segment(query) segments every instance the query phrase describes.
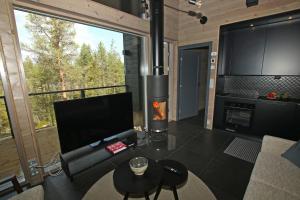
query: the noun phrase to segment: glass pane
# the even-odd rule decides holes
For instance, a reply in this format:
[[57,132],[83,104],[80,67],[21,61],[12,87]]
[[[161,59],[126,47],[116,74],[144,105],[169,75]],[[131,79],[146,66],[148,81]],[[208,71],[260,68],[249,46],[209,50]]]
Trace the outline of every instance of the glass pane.
[[[1,79],[0,80],[0,167],[0,180],[4,178],[9,176],[16,175],[19,181],[22,182],[25,180],[24,175],[21,168],[19,158],[16,147],[15,141],[12,134],[8,115],[5,103],[3,87]],[[0,191],[6,189],[6,188],[12,186],[9,184],[3,184],[5,185],[0,185]]]
[[161,121],[166,119],[167,112],[166,106],[166,104],[167,106],[166,101],[158,102],[160,101],[153,101],[152,104],[153,110],[153,114],[152,119],[156,121]]

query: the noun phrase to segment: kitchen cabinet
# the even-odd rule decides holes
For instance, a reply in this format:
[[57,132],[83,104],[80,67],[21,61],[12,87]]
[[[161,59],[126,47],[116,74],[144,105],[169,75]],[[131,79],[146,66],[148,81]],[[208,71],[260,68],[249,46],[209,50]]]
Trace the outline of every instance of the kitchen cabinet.
[[254,134],[262,136],[266,134],[284,138],[289,138],[293,137],[294,128],[294,117],[296,105],[295,103],[287,102],[274,101],[264,100],[257,100],[256,105],[255,114],[254,112],[253,128]]
[[265,44],[266,36],[266,27],[248,27],[242,29],[236,30],[231,32],[231,49],[229,69],[229,75],[261,75],[263,61]]
[[300,75],[300,19],[290,20],[276,23],[268,25],[264,58],[262,74],[265,75]]
[[219,55],[218,75],[228,75],[229,73],[231,55],[232,47],[232,36],[231,31],[221,31],[220,38],[220,43],[221,47],[219,50]]
[[289,12],[273,16],[246,21],[223,26],[220,28],[220,33],[218,75],[300,75],[300,11]]
[[300,104],[296,104],[295,118],[294,123],[294,128],[295,132],[294,130],[295,135],[295,139],[298,139],[299,141],[300,137]]
[[241,29],[225,31],[221,31],[220,40],[220,46],[221,44],[219,55],[219,63],[218,75],[256,75],[261,74],[262,69],[264,48],[265,43],[266,31],[265,27],[250,27]]
[[269,100],[257,99],[251,99],[225,96],[221,95],[216,95],[215,103],[214,124],[214,128],[226,130],[225,117],[225,104],[229,102],[239,103],[244,104],[255,104],[254,113],[252,119],[251,126],[249,129],[237,130],[237,132],[245,134],[255,135],[259,137],[263,137],[265,135],[271,135],[284,138],[295,140],[300,140],[300,103]]
[[224,127],[224,98],[216,96],[215,101],[215,107],[214,111],[215,109],[214,118],[214,127],[216,128],[223,129]]

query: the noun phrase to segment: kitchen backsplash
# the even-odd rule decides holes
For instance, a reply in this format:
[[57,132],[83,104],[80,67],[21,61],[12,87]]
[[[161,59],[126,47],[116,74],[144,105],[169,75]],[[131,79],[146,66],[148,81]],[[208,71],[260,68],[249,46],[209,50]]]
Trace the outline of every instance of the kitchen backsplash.
[[[278,77],[272,76],[225,76],[220,78],[221,89],[225,93],[230,93],[240,95],[246,95],[250,96],[255,95],[264,96],[268,93],[274,91],[280,94],[284,93],[288,93],[289,97],[294,98],[300,99],[300,76],[281,76],[278,80]],[[220,86],[219,89],[220,92]]]

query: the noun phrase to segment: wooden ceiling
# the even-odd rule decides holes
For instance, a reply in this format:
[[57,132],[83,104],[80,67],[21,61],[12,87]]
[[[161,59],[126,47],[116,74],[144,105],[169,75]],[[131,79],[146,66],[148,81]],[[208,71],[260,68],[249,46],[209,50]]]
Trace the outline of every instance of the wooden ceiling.
[[195,6],[191,5],[185,0],[179,0],[179,9],[186,10],[186,11],[191,10],[201,12],[209,18],[207,24],[203,25],[200,24],[198,19],[191,17],[184,13],[179,12],[179,28],[178,38],[180,44],[184,44],[205,41],[216,41],[218,38],[218,31],[220,25],[227,24],[239,21],[265,16],[297,9],[300,9],[300,0],[260,0],[259,5],[247,8],[246,4],[246,0],[203,0],[203,5],[200,9]]

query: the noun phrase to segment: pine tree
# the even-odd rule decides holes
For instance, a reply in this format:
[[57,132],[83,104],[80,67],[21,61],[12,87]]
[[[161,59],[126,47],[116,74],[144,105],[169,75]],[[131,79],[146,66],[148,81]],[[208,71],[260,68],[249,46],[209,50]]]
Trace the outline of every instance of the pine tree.
[[[32,60],[27,57],[24,61],[24,65],[28,86],[31,92],[41,92],[61,90],[65,90],[71,85],[68,81],[68,77],[66,73],[72,65],[73,60],[76,55],[77,46],[74,40],[75,34],[74,23],[54,18],[47,17],[34,14],[28,14],[26,18],[26,29],[31,33],[32,41],[30,45],[26,44],[22,44],[23,49],[30,52],[33,56]],[[32,105],[35,122],[37,127],[42,127],[46,125],[55,123],[54,112],[52,106],[53,106],[53,102],[62,98],[67,100],[68,96],[66,92],[63,92],[61,98],[59,94],[47,95],[41,95],[32,97]]]
[[[26,27],[28,31],[32,34],[32,46],[24,45],[23,46],[26,50],[32,52],[35,57],[35,61],[43,70],[44,77],[47,82],[51,86],[53,90],[66,90],[68,85],[65,71],[67,71],[68,66],[70,68],[71,62],[76,54],[77,46],[74,39],[76,33],[74,27],[74,23],[63,20],[38,15],[34,14],[27,14],[27,20]],[[67,93],[63,93],[63,98],[67,100]]]

